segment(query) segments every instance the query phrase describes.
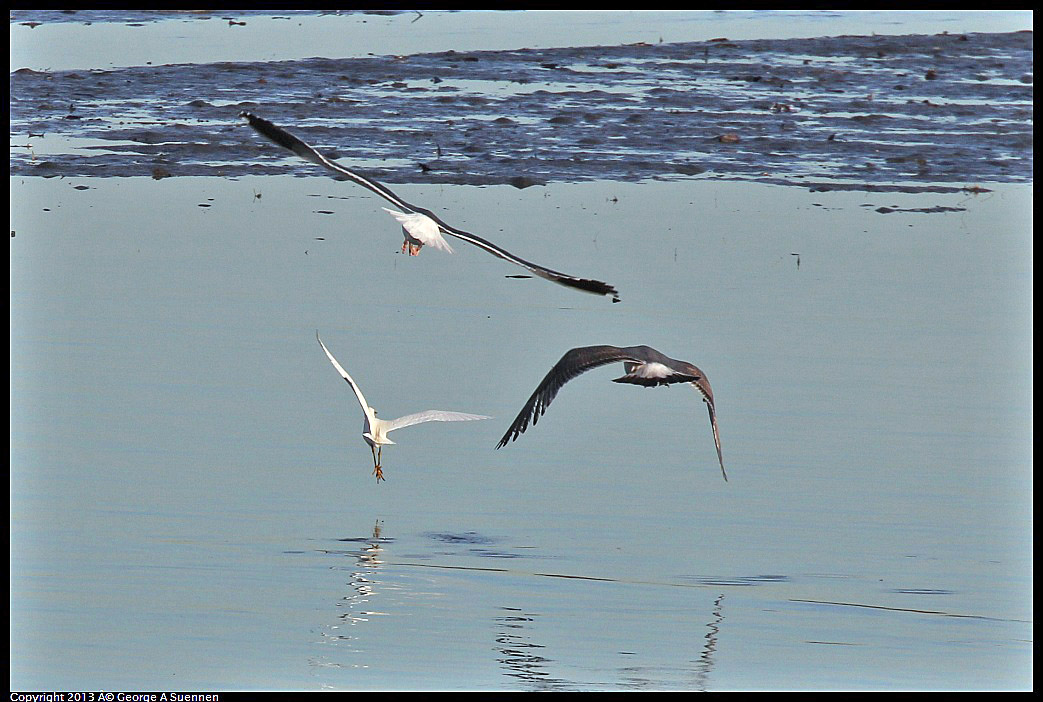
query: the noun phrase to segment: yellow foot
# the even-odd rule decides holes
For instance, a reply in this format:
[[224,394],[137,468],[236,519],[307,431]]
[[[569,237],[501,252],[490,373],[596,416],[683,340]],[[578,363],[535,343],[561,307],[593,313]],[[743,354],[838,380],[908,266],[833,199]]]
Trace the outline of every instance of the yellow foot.
[[378,483],[385,480],[382,471],[381,466],[377,465],[374,469],[373,473],[376,477],[376,480]]

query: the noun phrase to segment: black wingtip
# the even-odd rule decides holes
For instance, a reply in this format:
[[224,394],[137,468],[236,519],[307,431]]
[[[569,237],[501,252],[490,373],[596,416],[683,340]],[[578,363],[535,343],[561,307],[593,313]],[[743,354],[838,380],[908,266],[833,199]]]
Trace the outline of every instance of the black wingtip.
[[240,116],[247,120],[250,126],[264,136],[277,144],[306,158],[311,149],[298,138],[273,124],[269,121],[246,111],[241,111]]
[[598,295],[608,295],[612,296],[614,302],[620,302],[618,291],[615,287],[601,281],[589,279],[564,279],[559,281],[565,285]]
[[245,119],[251,126],[255,126],[257,124],[262,122],[270,125],[271,123],[259,117],[248,111],[244,111],[239,112],[239,117]]
[[524,430],[524,429],[519,430],[516,425],[512,425],[500,440],[494,449],[498,450],[504,447],[513,441],[516,441]]

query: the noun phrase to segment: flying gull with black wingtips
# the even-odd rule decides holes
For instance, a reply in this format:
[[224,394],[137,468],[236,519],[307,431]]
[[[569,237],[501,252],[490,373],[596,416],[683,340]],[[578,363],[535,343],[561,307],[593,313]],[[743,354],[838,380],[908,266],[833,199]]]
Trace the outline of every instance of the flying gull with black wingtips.
[[[447,234],[472,244],[500,258],[524,268],[536,275],[560,284],[595,294],[612,296],[613,302],[619,302],[618,292],[615,287],[601,281],[571,276],[528,261],[513,254],[485,239],[447,224],[430,210],[408,203],[385,186],[362,175],[328,158],[294,135],[269,121],[245,111],[239,114],[260,134],[304,159],[345,177],[386,199],[411,219],[406,220],[393,213],[403,226],[405,235],[403,251],[415,256],[423,244],[430,244],[440,248],[438,241],[448,248],[440,234]],[[437,238],[425,240],[432,230],[436,230]]]
[[712,389],[704,373],[691,363],[670,358],[648,346],[620,347],[605,345],[572,348],[566,352],[537,387],[497,446],[497,450],[517,439],[528,427],[530,422],[535,425],[559,391],[568,381],[591,369],[614,362],[623,361],[625,375],[612,381],[651,387],[681,383],[689,383],[699,392],[707,406],[717,453],[723,477],[727,482],[717,423]]

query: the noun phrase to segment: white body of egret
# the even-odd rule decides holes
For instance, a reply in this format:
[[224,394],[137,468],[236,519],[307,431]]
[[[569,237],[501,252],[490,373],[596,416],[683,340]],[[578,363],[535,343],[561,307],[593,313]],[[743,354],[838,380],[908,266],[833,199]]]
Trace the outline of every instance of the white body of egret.
[[420,423],[434,421],[465,421],[489,419],[487,416],[439,410],[428,410],[408,415],[392,420],[384,420],[377,417],[376,412],[368,403],[357,384],[329,351],[317,333],[316,337],[325,354],[341,376],[351,387],[365,415],[362,436],[370,446],[374,462],[374,474],[378,482],[384,479],[380,463],[382,446],[396,443],[387,438],[387,434],[395,430]]

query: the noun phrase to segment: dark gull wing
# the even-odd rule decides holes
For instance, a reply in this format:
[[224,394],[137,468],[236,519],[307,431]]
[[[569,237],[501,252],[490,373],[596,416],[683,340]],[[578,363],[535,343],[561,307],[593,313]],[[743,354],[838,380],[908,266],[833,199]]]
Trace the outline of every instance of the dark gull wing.
[[705,375],[696,367],[690,364],[686,364],[690,367],[690,372],[698,377],[692,380],[691,384],[700,394],[708,409],[709,417],[716,449],[723,478],[727,483],[728,480],[723,461],[723,457],[719,435],[712,389],[708,380]]
[[[728,481],[727,475],[725,470],[715,411],[711,395],[708,400],[704,392],[704,397],[708,410],[714,439],[717,453],[724,480]],[[694,384],[701,393],[703,388],[698,384]]]
[[707,406],[716,449],[723,477],[727,481],[717,423],[712,389],[704,373],[692,364],[670,358],[647,346],[624,347],[604,346],[577,347],[567,352],[549,372],[531,396],[499,443],[497,449],[518,438],[528,427],[529,423],[535,424],[559,391],[568,381],[588,370],[617,361],[623,361],[626,374],[612,382],[635,384],[647,387],[680,383],[689,383],[698,390]]
[[401,209],[411,212],[427,212],[410,205],[384,186],[348,169],[323,155],[293,134],[260,117],[244,111],[240,113],[257,132],[279,145],[293,152],[305,160],[340,174],[380,195]]
[[706,375],[697,367],[690,363],[669,358],[649,347],[639,347],[641,351],[640,355],[646,359],[644,363],[624,362],[626,374],[612,382],[637,384],[647,387],[685,382],[689,383],[699,392],[707,406],[718,457],[724,480],[728,480],[724,465],[717,422],[712,389]]
[[560,389],[571,379],[591,369],[617,361],[642,361],[634,357],[633,348],[623,348],[605,345],[578,347],[567,351],[547,374],[530,397],[510,427],[497,445],[497,449],[516,439],[527,429],[530,422],[534,425],[543,414]]
[[520,266],[541,277],[566,286],[601,295],[611,295],[614,303],[619,301],[618,292],[613,286],[598,280],[578,278],[533,263],[516,256],[483,238],[447,224],[429,210],[410,204],[383,185],[365,177],[324,156],[296,136],[264,119],[245,111],[240,113],[256,131],[272,141],[290,150],[303,159],[331,170],[376,193],[404,211],[426,215],[436,222],[443,232],[479,247],[500,258]]

